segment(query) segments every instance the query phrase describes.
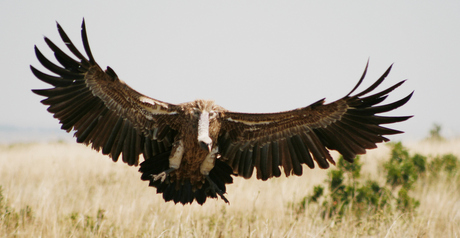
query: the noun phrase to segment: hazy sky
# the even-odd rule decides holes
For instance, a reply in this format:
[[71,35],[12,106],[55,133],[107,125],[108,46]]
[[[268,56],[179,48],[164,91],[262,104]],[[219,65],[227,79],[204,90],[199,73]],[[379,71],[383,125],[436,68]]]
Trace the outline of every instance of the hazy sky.
[[[30,92],[34,88],[48,88],[48,85],[35,78],[30,71],[29,64],[43,69],[34,55],[33,46],[37,45],[46,56],[52,56],[42,37],[47,36],[59,46],[64,47],[57,32],[55,21],[59,22],[76,45],[81,49],[80,27],[82,18],[85,18],[90,44],[95,58],[101,67],[111,66],[128,85],[153,98],[173,103],[180,103],[198,98],[213,99],[220,105],[230,110],[248,112],[275,112],[305,106],[325,97],[328,102],[341,98],[352,89],[360,77],[369,58],[371,63],[362,89],[371,84],[394,62],[393,70],[380,89],[390,86],[404,79],[409,80],[388,97],[390,103],[416,90],[410,103],[388,115],[415,115],[415,117],[393,127],[406,131],[405,135],[389,137],[398,140],[420,139],[427,135],[433,123],[442,124],[444,136],[456,137],[460,135],[459,111],[460,61],[460,1],[218,1],[130,1],[62,1],[5,1],[0,1],[0,61],[3,84],[0,89],[1,113],[0,128],[12,127],[25,129],[60,128],[59,124],[39,101],[43,98]],[[72,135],[61,134],[68,139]]]

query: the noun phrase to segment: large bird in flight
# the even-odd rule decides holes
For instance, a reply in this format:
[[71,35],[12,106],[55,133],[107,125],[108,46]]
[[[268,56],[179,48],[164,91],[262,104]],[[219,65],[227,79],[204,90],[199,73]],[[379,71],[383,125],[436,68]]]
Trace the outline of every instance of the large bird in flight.
[[412,116],[382,116],[378,114],[390,111],[403,105],[411,98],[412,93],[402,99],[392,103],[381,105],[391,91],[400,86],[404,80],[382,91],[369,95],[389,74],[391,67],[373,84],[362,92],[353,94],[365,77],[367,65],[361,78],[351,92],[339,100],[324,105],[324,98],[306,107],[275,113],[243,113],[229,111],[208,100],[197,100],[180,104],[171,104],[140,94],[122,81],[109,66],[105,71],[96,63],[89,46],[84,20],[81,31],[86,57],[76,48],[59,24],[56,25],[61,38],[74,57],[69,56],[45,36],[45,41],[53,52],[58,64],[51,62],[35,46],[35,53],[41,64],[54,74],[46,74],[31,66],[32,73],[39,79],[53,86],[48,89],[34,89],[33,92],[47,98],[41,101],[62,125],[61,130],[74,131],[77,142],[86,144],[117,161],[121,155],[122,160],[129,165],[138,165],[141,153],[145,159],[140,165],[141,179],[150,181],[149,185],[155,187],[165,200],[185,204],[195,201],[202,205],[208,197],[215,198],[219,195],[225,202],[226,185],[233,182],[232,176],[252,177],[255,168],[257,178],[263,180],[280,176],[283,172],[286,176],[302,174],[302,163],[313,169],[315,164],[324,169],[335,163],[328,150],[337,150],[347,161],[352,162],[356,155],[366,153],[367,149],[376,148],[376,143],[388,141],[385,136],[403,132],[381,126],[406,120]]

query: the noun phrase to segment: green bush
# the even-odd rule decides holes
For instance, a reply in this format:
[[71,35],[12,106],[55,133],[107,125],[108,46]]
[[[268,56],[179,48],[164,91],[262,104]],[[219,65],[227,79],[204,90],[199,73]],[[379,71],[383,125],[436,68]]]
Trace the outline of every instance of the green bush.
[[[347,210],[352,210],[355,215],[359,216],[365,213],[374,213],[386,206],[391,197],[390,191],[386,188],[379,185],[376,181],[368,180],[361,182],[361,172],[362,164],[358,155],[353,164],[346,162],[342,157],[338,159],[337,168],[338,169],[330,170],[328,174],[329,177],[326,181],[329,188],[329,194],[323,198],[323,203],[321,204],[323,217],[330,217],[336,215],[340,216],[344,215]],[[316,186],[313,194],[308,201],[317,202],[322,194],[322,186]]]
[[397,206],[398,209],[403,212],[410,212],[412,211],[420,205],[420,202],[414,198],[413,198],[408,195],[408,191],[407,189],[403,187],[398,192],[398,197],[396,198]]
[[424,173],[426,168],[426,157],[417,154],[411,158],[407,149],[403,146],[401,142],[389,144],[392,146],[391,156],[388,162],[384,163],[384,168],[386,172],[386,182],[394,189],[399,186],[403,187],[407,190],[411,189],[413,185],[420,175]]
[[[366,179],[362,179],[362,163],[358,155],[353,163],[348,163],[341,157],[339,158],[336,169],[333,169],[328,172],[328,177],[325,181],[326,185],[318,185],[314,187],[312,195],[305,197],[297,204],[289,204],[296,212],[300,213],[304,211],[308,203],[315,203],[319,205],[322,212],[323,218],[337,215],[339,218],[347,212],[353,214],[358,217],[366,214],[373,215],[384,209],[394,212],[398,211],[403,212],[413,212],[420,204],[418,200],[410,196],[410,192],[413,188],[416,181],[427,174],[427,157],[419,154],[410,157],[408,150],[400,142],[388,144],[392,147],[389,160],[383,164],[386,181],[383,185],[374,180]],[[444,170],[449,171],[452,173],[456,172],[459,164],[458,160],[453,154],[435,158],[428,167],[437,171]]]
[[456,174],[458,170],[460,162],[456,156],[452,154],[445,154],[447,155],[437,156],[431,161],[429,168],[430,173],[433,177],[437,177],[441,172],[446,172],[448,176],[452,176]]

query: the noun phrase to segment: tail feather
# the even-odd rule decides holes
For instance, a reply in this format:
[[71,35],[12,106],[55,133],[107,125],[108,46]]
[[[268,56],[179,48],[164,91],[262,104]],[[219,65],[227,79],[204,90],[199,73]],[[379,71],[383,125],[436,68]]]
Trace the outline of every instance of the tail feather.
[[[210,183],[206,180],[202,187],[194,191],[194,187],[190,182],[190,180],[186,179],[182,181],[175,181],[171,182],[168,178],[163,182],[159,180],[153,182],[152,175],[161,173],[169,168],[169,157],[171,150],[157,155],[147,160],[140,164],[141,179],[145,181],[150,181],[149,186],[155,187],[157,189],[157,193],[162,193],[165,201],[174,201],[174,203],[191,204],[194,200],[201,205],[205,202],[208,197],[217,198],[216,194],[212,189]],[[225,184],[233,183],[232,170],[230,166],[220,160],[216,160],[214,168],[210,172],[209,176],[221,191],[226,192],[226,188]]]

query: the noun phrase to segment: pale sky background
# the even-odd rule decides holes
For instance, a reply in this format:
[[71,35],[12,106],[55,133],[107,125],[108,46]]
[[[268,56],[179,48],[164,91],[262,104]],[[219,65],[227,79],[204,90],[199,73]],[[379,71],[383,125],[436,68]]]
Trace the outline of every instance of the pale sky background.
[[95,58],[101,67],[111,66],[128,85],[153,98],[173,103],[180,103],[198,98],[213,99],[220,105],[230,110],[246,112],[275,112],[306,106],[325,97],[328,103],[347,94],[359,80],[368,58],[371,63],[362,89],[371,84],[394,62],[393,70],[380,89],[388,87],[404,79],[409,80],[390,95],[388,102],[395,101],[415,90],[415,94],[408,104],[386,115],[415,115],[411,120],[392,126],[407,133],[403,135],[391,136],[392,140],[416,140],[424,138],[434,123],[442,125],[444,137],[452,138],[460,136],[459,86],[460,82],[460,1],[211,1],[113,1],[5,1],[0,1],[0,61],[3,83],[0,89],[1,114],[0,121],[0,142],[36,139],[40,132],[46,139],[49,133],[58,138],[72,140],[72,135],[59,131],[60,125],[39,101],[44,98],[33,94],[30,90],[49,86],[34,77],[29,68],[30,64],[42,69],[32,50],[35,44],[47,56],[53,55],[42,39],[46,36],[59,46],[64,47],[57,32],[55,21],[59,22],[75,44],[82,50],[80,31],[81,20],[85,18],[91,47]]

